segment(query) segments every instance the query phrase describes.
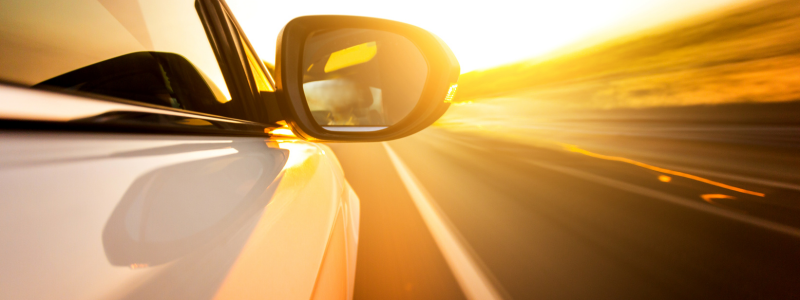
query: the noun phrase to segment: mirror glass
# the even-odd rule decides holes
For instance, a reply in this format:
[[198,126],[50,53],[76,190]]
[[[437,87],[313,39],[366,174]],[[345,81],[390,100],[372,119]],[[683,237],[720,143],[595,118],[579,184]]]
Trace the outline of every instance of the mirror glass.
[[421,52],[411,41],[400,35],[384,31],[368,29],[339,29],[314,32],[306,39],[303,56],[303,86],[307,104],[317,123],[327,130],[336,131],[373,131],[383,129],[398,122],[409,114],[419,101],[428,71],[428,66]]

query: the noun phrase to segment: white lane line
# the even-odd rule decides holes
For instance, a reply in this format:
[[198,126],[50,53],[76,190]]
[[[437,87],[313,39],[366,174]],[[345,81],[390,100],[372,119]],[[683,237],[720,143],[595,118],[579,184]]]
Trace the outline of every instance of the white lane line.
[[535,161],[528,161],[528,163],[544,168],[566,174],[586,180],[656,199],[712,214],[722,217],[745,223],[766,229],[783,233],[795,237],[800,237],[800,229],[759,218],[720,208],[712,206],[696,201],[673,195],[656,190],[612,179],[566,167]]
[[494,288],[490,281],[466,249],[446,218],[433,201],[431,197],[401,160],[386,142],[382,142],[396,170],[433,237],[466,297],[470,299],[502,299],[498,290]]

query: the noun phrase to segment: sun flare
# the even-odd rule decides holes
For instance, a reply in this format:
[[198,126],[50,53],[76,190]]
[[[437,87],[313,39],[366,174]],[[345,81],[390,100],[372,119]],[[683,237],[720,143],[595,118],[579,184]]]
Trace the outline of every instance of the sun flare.
[[411,0],[402,2],[379,2],[360,0],[325,1],[275,1],[229,0],[228,2],[262,59],[273,62],[275,54],[275,44],[278,34],[284,25],[293,18],[304,15],[331,14],[368,16],[395,20],[415,25],[430,31],[442,38],[452,49],[458,58],[463,73],[543,55],[582,41],[624,34],[640,30],[665,22],[743,0],[607,0],[603,1],[581,0],[549,1],[492,1],[490,5],[485,2]]

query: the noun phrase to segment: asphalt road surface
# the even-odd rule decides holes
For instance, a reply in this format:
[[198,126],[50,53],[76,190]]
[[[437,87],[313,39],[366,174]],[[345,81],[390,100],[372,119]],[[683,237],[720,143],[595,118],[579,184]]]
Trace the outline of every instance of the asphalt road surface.
[[461,299],[469,295],[448,257],[412,199],[413,192],[402,181],[388,151],[393,151],[433,202],[486,280],[502,299],[800,299],[800,171],[797,138],[800,131],[795,125],[740,127],[639,125],[629,126],[588,124],[564,126],[550,124],[536,131],[549,138],[537,141],[441,128],[429,128],[413,136],[383,144],[331,144],[363,206],[354,299]]

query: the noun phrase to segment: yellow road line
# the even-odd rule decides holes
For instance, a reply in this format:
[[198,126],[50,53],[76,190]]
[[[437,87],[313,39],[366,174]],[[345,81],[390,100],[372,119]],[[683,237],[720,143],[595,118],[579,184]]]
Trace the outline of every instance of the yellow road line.
[[718,182],[698,176],[686,173],[663,168],[654,166],[626,158],[622,157],[604,155],[591,152],[580,148],[574,145],[565,144],[561,144],[565,150],[572,152],[583,154],[588,156],[606,160],[623,162],[667,174],[683,177],[734,191],[755,196],[764,197],[765,194],[744,189]]

